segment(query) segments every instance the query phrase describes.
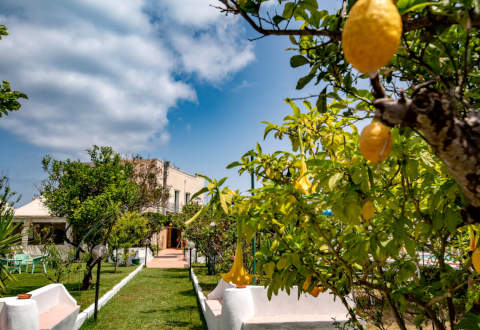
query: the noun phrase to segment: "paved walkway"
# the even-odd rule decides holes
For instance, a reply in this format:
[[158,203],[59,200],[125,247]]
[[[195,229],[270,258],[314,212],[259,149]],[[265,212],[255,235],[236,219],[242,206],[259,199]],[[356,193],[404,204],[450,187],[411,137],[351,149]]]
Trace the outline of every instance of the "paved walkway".
[[154,257],[151,261],[147,263],[147,268],[185,268],[189,266],[186,260],[184,260],[183,253],[183,249],[166,249],[160,251],[158,255]]

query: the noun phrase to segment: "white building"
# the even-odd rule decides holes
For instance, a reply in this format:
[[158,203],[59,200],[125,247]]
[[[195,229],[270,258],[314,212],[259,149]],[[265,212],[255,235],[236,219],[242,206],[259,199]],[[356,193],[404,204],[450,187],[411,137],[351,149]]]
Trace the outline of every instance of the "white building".
[[[180,213],[184,205],[191,201],[191,196],[205,186],[205,180],[202,178],[184,171],[158,159],[147,159],[143,160],[133,160],[135,171],[149,172],[153,173],[158,183],[166,187],[168,194],[168,198],[166,203],[159,202],[156,206],[150,208],[144,211],[157,212],[164,214]],[[68,249],[68,245],[64,240],[64,234],[67,227],[66,219],[61,217],[55,217],[51,215],[47,207],[42,203],[41,198],[36,198],[29,203],[15,210],[14,217],[14,222],[19,222],[23,223],[22,249],[34,255],[39,251],[41,246],[46,238],[41,234],[48,232],[42,229],[48,228],[55,243]],[[156,244],[163,248],[167,248],[180,246],[180,231],[175,228],[170,227],[165,229],[154,238],[152,244]],[[205,196],[201,195],[196,198],[194,202],[203,205]]]
[[67,244],[64,240],[64,234],[67,227],[66,219],[61,217],[56,217],[51,215],[48,209],[42,202],[41,198],[35,198],[29,203],[16,209],[14,213],[14,222],[18,222],[23,223],[22,232],[22,242],[21,247],[25,252],[33,255],[37,255],[41,254],[40,249],[42,243],[45,243],[46,238],[45,235],[48,232],[55,243],[58,245],[64,246],[64,250],[68,248]]
[[[173,166],[166,162],[156,159],[147,159],[143,160],[135,160],[134,163],[135,170],[144,172],[149,170],[155,174],[157,181],[167,188],[169,198],[163,206],[160,202],[156,207],[149,208],[147,211],[152,211],[164,214],[169,214],[181,212],[184,205],[188,204],[191,200],[191,196],[205,186],[205,180],[200,177],[181,170]],[[180,238],[181,232],[175,228],[168,227],[162,230],[153,240],[152,244],[156,244],[162,248],[169,248],[182,247]],[[193,202],[202,205],[204,204],[204,194],[197,196]]]

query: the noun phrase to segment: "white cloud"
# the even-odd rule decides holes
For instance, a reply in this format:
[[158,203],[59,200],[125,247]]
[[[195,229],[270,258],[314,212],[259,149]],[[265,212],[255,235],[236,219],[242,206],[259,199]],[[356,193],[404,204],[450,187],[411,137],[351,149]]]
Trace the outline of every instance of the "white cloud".
[[[218,11],[208,6],[209,0],[165,0],[155,8],[141,0],[118,1],[112,0],[82,0],[42,2],[38,1],[19,2],[14,0],[3,0],[0,4],[0,24],[6,24],[11,34],[0,41],[0,77],[9,79],[15,88],[28,94],[30,100],[24,101],[21,111],[11,114],[0,122],[0,127],[19,135],[33,144],[54,149],[57,153],[82,151],[93,144],[111,145],[120,152],[142,152],[169,141],[167,111],[182,100],[196,101],[196,94],[192,81],[183,81],[178,77],[190,72],[202,80],[216,82],[243,68],[254,58],[252,46],[242,41],[238,22],[218,15]],[[169,33],[161,33],[166,27]]]
[[[217,83],[229,77],[229,74],[236,72],[254,60],[253,44],[245,40],[245,30],[240,24],[240,18],[232,15],[222,15],[217,7],[222,4],[217,0],[185,0],[177,1],[169,0],[151,4],[151,10],[157,13],[163,13],[158,24],[160,30],[171,30],[167,35],[173,48],[178,52],[181,62],[184,71],[195,74],[200,78],[209,82]],[[173,21],[180,24],[174,29],[169,29]]]
[[246,42],[232,42],[232,40],[239,40],[239,33],[236,29],[236,22],[232,20],[225,20],[216,24],[213,29],[214,33],[207,31],[200,33],[195,36],[178,33],[172,35],[175,41],[174,46],[179,53],[186,71],[197,73],[201,77],[209,81],[218,81],[224,79],[229,73],[238,71],[249,63],[254,60],[253,45]]
[[167,12],[168,16],[178,23],[185,25],[192,25],[198,28],[203,28],[208,25],[216,22],[221,14],[219,10],[214,7],[222,4],[216,0],[167,0],[165,1],[161,1],[156,5]]

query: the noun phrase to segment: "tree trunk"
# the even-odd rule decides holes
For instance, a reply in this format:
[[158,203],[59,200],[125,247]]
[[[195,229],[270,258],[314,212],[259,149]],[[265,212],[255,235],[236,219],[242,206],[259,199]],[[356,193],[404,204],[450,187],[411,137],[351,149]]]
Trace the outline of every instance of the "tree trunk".
[[82,283],[81,290],[89,290],[91,285],[92,274],[92,270],[96,263],[96,261],[93,256],[90,256],[89,260],[87,261],[86,268],[84,276]]
[[370,79],[374,90],[376,112],[375,117],[388,126],[398,125],[413,128],[421,134],[432,148],[436,156],[444,163],[450,174],[461,188],[469,203],[465,210],[464,219],[467,224],[480,223],[480,113],[470,109],[463,117],[459,112],[459,101],[455,93],[442,93],[427,88],[430,82],[414,87],[414,91],[411,99],[403,97],[399,99],[391,99],[386,96],[377,76]]

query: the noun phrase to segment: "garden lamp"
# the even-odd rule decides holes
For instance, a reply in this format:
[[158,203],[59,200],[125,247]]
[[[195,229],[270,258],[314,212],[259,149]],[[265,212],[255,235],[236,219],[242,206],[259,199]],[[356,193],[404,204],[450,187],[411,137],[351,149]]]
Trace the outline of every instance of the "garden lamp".
[[190,270],[192,266],[192,251],[195,247],[195,243],[192,241],[188,241],[189,255],[189,266]]
[[150,244],[150,239],[146,238],[144,241],[145,249],[145,268],[147,268],[147,248]]
[[100,244],[95,246],[92,250],[92,254],[97,262],[97,274],[96,283],[95,300],[94,317],[95,321],[97,320],[98,300],[99,289],[100,281],[100,277],[101,261],[106,255],[107,257],[107,248],[103,245]]

